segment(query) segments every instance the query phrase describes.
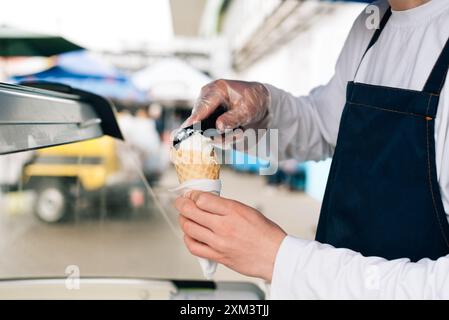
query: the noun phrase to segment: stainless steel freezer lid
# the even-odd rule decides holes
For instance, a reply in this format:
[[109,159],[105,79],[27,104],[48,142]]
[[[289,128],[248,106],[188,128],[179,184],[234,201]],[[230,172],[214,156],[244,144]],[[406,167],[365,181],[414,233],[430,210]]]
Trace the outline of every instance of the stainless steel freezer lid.
[[111,102],[100,96],[64,85],[44,82],[30,82],[19,85],[15,85],[0,83],[0,154],[4,154],[64,144],[100,137],[106,135],[123,140],[114,112],[114,108]]

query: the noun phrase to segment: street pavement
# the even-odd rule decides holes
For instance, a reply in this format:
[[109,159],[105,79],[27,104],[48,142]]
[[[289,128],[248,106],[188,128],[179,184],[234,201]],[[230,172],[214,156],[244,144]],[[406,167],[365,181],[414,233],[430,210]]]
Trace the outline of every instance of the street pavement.
[[[82,218],[60,224],[46,224],[36,219],[31,212],[32,204],[24,205],[34,197],[21,197],[22,211],[16,206],[0,212],[0,278],[64,277],[67,266],[74,265],[80,268],[80,276],[123,277],[165,279],[203,279],[197,260],[185,249],[177,223],[177,215],[172,206],[174,196],[168,189],[175,187],[177,182],[175,171],[171,167],[163,177],[155,191],[159,202],[151,204],[144,210],[111,217],[106,214],[103,218],[84,214]],[[308,239],[314,239],[320,204],[303,193],[270,187],[266,187],[264,177],[236,172],[227,169],[222,172],[223,191],[222,196],[243,202],[259,210],[282,227],[290,234]],[[262,285],[261,281],[242,276],[220,265],[215,280],[252,281]]]

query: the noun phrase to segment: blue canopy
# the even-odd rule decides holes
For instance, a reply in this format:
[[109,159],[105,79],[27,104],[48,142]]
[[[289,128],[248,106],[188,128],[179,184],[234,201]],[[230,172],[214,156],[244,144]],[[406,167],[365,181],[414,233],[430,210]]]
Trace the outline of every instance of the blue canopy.
[[77,88],[88,91],[113,99],[124,101],[131,101],[139,103],[143,103],[148,100],[145,93],[136,88],[127,76],[116,69],[90,56],[84,51],[78,51],[61,55],[58,59],[56,65],[44,71],[33,74],[13,77],[11,81],[16,83],[24,81],[45,81],[62,83]]

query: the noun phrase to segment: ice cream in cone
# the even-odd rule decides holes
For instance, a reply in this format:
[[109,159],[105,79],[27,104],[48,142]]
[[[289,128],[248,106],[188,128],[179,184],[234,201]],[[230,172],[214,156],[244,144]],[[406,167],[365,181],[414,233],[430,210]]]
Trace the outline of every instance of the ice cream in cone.
[[212,144],[212,139],[205,137],[199,133],[196,133],[185,140],[181,142],[177,148],[172,147],[171,156],[172,161],[174,164],[180,184],[190,180],[201,179],[206,179],[215,180],[219,179],[220,165],[215,154]]

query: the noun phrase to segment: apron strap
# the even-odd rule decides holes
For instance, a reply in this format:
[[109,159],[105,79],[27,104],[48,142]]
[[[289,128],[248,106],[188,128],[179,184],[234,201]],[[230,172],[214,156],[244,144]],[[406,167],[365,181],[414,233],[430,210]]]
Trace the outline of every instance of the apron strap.
[[429,93],[436,95],[440,95],[447,76],[449,65],[449,39],[448,39],[435,65],[432,70],[430,75],[424,87],[423,91]]
[[357,67],[356,71],[354,75],[354,79],[355,79],[358,73],[358,71],[364,58],[367,53],[375,43],[376,43],[385,27],[388,21],[392,14],[392,11],[390,6],[385,13],[381,21],[378,30],[377,28],[371,39],[368,46],[365,51]]

